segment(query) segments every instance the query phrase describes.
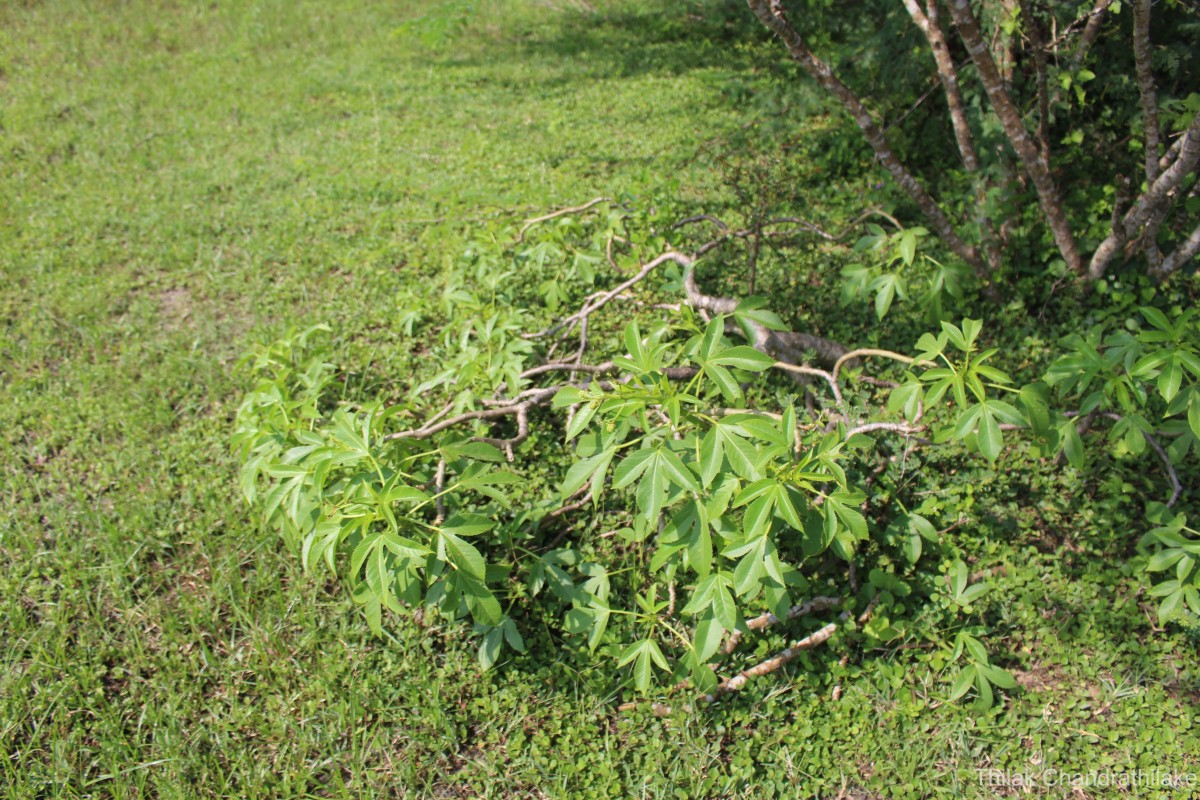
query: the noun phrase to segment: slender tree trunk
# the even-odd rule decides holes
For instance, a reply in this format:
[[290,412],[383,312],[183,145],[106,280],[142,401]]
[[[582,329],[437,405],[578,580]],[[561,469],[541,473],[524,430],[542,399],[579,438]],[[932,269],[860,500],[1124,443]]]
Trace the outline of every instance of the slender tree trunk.
[[938,74],[945,92],[957,145],[964,165],[969,172],[977,172],[980,164],[968,122],[964,103],[959,86],[957,73],[943,34],[937,21],[937,0],[927,0],[928,15],[915,0],[903,0],[906,9],[924,35],[932,50]]
[[1048,164],[1050,160],[1050,94],[1048,82],[1048,59],[1046,34],[1041,20],[1035,15],[1032,0],[1020,0],[1021,13],[1025,21],[1025,26],[1035,67],[1038,114],[1038,125],[1037,130],[1038,146],[1043,160]]
[[857,95],[837,77],[830,67],[814,55],[803,38],[782,15],[774,11],[772,0],[747,0],[749,7],[764,25],[782,39],[792,57],[826,91],[838,100],[859,126],[877,156],[895,180],[921,210],[939,236],[954,253],[974,268],[977,274],[986,272],[977,250],[962,239],[945,213],[917,179],[904,167],[890,147],[883,132]]
[[980,175],[980,162],[967,118],[966,107],[960,89],[957,71],[940,25],[938,0],[926,0],[926,6],[923,10],[917,0],[903,0],[906,9],[928,42],[933,54],[938,74],[945,92],[955,138],[964,167],[972,176],[976,201],[976,209],[985,259],[990,271],[998,270],[1002,263],[997,234],[992,221],[986,212],[986,187]]
[[975,64],[989,99],[1022,166],[1036,189],[1044,216],[1061,254],[1069,269],[1076,272],[1082,272],[1083,264],[1060,200],[1058,189],[1051,175],[1049,164],[1042,159],[1004,85],[968,0],[951,0],[951,10],[960,34]]
[[[1160,141],[1156,87],[1151,62],[1150,22],[1151,16],[1151,0],[1137,0],[1134,8],[1133,43],[1136,76],[1143,114],[1145,176],[1148,185],[1152,184],[1159,175]],[[1157,241],[1159,224],[1149,224],[1144,235],[1144,250],[1151,272],[1157,272],[1161,265],[1161,256]]]
[[1147,181],[1152,183],[1158,176],[1160,152],[1160,134],[1155,80],[1153,74],[1151,64],[1151,45],[1149,33],[1151,0],[1137,0],[1134,10],[1134,30],[1133,47],[1135,58],[1136,74],[1144,120],[1145,172]]

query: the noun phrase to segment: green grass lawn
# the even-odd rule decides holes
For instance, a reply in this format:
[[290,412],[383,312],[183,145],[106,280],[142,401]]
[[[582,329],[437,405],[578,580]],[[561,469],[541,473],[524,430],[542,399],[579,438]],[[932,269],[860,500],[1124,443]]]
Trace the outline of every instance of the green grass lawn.
[[1007,487],[973,487],[978,525],[964,532],[988,565],[1003,565],[994,602],[1005,631],[991,642],[1025,687],[987,714],[945,702],[941,675],[882,650],[849,659],[829,648],[707,710],[658,718],[647,712],[619,715],[620,676],[534,632],[544,646],[481,676],[467,629],[426,629],[396,618],[378,641],[341,588],[303,573],[273,535],[259,529],[239,495],[228,436],[244,384],[233,365],[250,344],[293,327],[329,322],[364,365],[384,366],[401,342],[395,296],[408,283],[434,277],[461,250],[471,218],[512,210],[514,219],[599,196],[669,190],[698,208],[729,202],[711,158],[712,142],[739,135],[745,117],[726,89],[765,82],[763,48],[716,36],[721,26],[646,2],[603,3],[588,17],[566,2],[490,2],[467,29],[431,43],[417,3],[323,2],[22,2],[0,5],[0,766],[0,796],[11,798],[639,796],[995,797],[976,768],[1200,772],[1200,713],[1194,637],[1152,629],[1150,607],[1119,557],[1110,521],[1129,511],[1134,486],[1099,484],[1085,513],[1065,495],[1039,505],[1057,537],[1048,547],[1030,531],[1028,500]]

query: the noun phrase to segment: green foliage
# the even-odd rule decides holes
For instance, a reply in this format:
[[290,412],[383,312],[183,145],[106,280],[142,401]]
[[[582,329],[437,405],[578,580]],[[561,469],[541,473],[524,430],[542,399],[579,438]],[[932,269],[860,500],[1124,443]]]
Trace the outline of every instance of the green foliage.
[[970,283],[970,272],[953,260],[944,264],[925,253],[917,254],[920,243],[930,233],[923,227],[902,229],[890,234],[876,224],[869,224],[869,234],[860,238],[854,248],[855,253],[864,253],[869,260],[866,264],[851,263],[842,269],[843,283],[842,294],[843,304],[855,298],[873,294],[876,317],[881,320],[885,317],[896,299],[907,300],[912,295],[930,320],[937,322],[944,320],[964,299],[964,287]]
[[[1113,419],[1108,437],[1112,447],[1136,457],[1147,456],[1151,448],[1172,472],[1189,461],[1189,455],[1200,452],[1200,329],[1195,308],[1187,309],[1170,318],[1157,308],[1141,307],[1126,329],[1106,334],[1103,326],[1097,324],[1084,334],[1071,334],[1061,342],[1067,351],[1051,365],[1044,379],[1066,399],[1080,404],[1075,413],[1061,417],[1048,433],[1073,463],[1082,464],[1086,456],[1076,427],[1080,420]],[[1159,619],[1164,622],[1185,604],[1200,614],[1200,596],[1197,591],[1200,575],[1193,558],[1199,545],[1187,536],[1186,514],[1171,515],[1162,503],[1150,503],[1147,508],[1147,519],[1158,526],[1143,536],[1139,545],[1151,554],[1145,570],[1154,574],[1174,568],[1175,579],[1156,583],[1150,594],[1160,598]],[[1173,487],[1170,501],[1173,505],[1183,487]],[[1156,437],[1170,437],[1165,448]]]
[[[613,672],[623,646],[643,639],[627,615],[613,614],[593,656],[548,586],[563,575],[601,598],[603,561],[611,598],[630,598],[628,581],[650,556],[630,536],[632,490],[605,491],[599,506],[543,525],[541,560],[528,560],[540,594],[526,598],[526,575],[510,575],[512,625],[439,624],[382,611],[378,638],[322,559],[309,572],[238,498],[239,460],[227,448],[232,419],[257,382],[231,368],[241,352],[328,319],[334,335],[315,333],[281,361],[296,400],[310,359],[323,364],[315,428],[344,404],[352,418],[373,400],[385,411],[456,355],[440,334],[461,320],[441,296],[451,277],[480,294],[464,243],[514,219],[600,195],[667,193],[640,234],[654,253],[649,231],[701,210],[738,217],[698,139],[761,140],[722,90],[743,85],[753,105],[779,115],[806,98],[803,86],[753,68],[777,55],[739,3],[691,18],[675,5],[614,1],[578,17],[566,4],[482,3],[477,28],[431,52],[392,32],[428,9],[411,4],[278,2],[80,4],[0,2],[0,262],[7,280],[1,285],[0,584],[0,796],[5,798],[482,796],[852,796],[993,798],[976,768],[1192,772],[1200,743],[1195,709],[1197,618],[1183,603],[1163,630],[1152,626],[1139,562],[1127,560],[1140,534],[1143,497],[1166,499],[1156,460],[1089,443],[1086,470],[1025,459],[1025,435],[1009,432],[996,468],[953,447],[912,447],[884,437],[850,480],[866,489],[869,540],[857,548],[859,591],[850,596],[844,563],[830,556],[805,562],[806,594],[846,589],[844,607],[873,612],[865,625],[848,619],[831,642],[700,714],[613,711],[632,664]],[[1062,334],[1101,322],[1118,329],[1138,304],[1172,315],[1197,302],[1194,279],[1154,291],[1123,276],[1106,293],[989,311],[982,337],[1018,385],[1042,374]],[[836,307],[840,248],[763,248],[759,290],[790,327],[876,347],[907,349],[923,326],[898,302],[881,323]],[[872,165],[859,136],[813,102],[801,124],[787,118],[790,166],[805,194],[794,209],[833,230],[860,212]],[[542,434],[517,450],[524,483],[500,486],[518,509],[556,489],[567,469],[561,413],[539,411]],[[961,628],[1020,682],[985,713],[944,701],[968,654],[949,660]],[[799,619],[750,638],[718,671],[727,676],[785,648],[811,624]],[[967,612],[950,603],[942,570],[960,558],[993,588]],[[571,264],[555,259],[509,296],[540,326],[546,305],[535,289]],[[780,409],[796,387],[774,379],[738,389],[763,407]],[[621,354],[625,308],[592,330],[597,348]],[[1179,466],[1187,489],[1174,510],[1194,520],[1194,461]],[[701,277],[740,288],[741,272],[718,275],[716,252]],[[463,538],[491,561],[491,531]],[[392,433],[415,422],[400,414],[373,423]],[[560,310],[590,290],[570,280]],[[478,654],[485,645],[497,662],[482,674]],[[863,21],[829,5],[850,30]],[[1099,76],[1088,91],[1121,89]],[[668,660],[682,647],[658,640]]]
[[[685,304],[644,333],[637,320],[624,325],[609,357],[617,374],[610,379],[557,384],[551,407],[566,414],[563,438],[571,454],[548,497],[526,487],[528,466],[506,454],[486,423],[493,396],[545,391],[526,372],[543,358],[519,331],[529,318],[515,295],[544,271],[558,275],[573,297],[583,296],[600,280],[595,270],[561,270],[558,264],[592,264],[616,224],[612,211],[600,207],[597,225],[551,224],[509,251],[476,243],[466,252],[472,281],[450,272],[439,296],[455,314],[441,332],[435,362],[447,367],[385,402],[330,397],[335,384],[316,330],[293,335],[250,354],[243,362],[259,383],[240,407],[235,441],[244,460],[243,491],[309,570],[322,565],[343,578],[377,634],[385,613],[420,607],[427,618],[473,621],[482,666],[493,666],[507,647],[525,648],[514,613],[546,589],[559,608],[561,632],[597,651],[617,637],[616,666],[629,666],[634,688],[644,695],[655,681],[690,677],[702,689],[714,685],[713,659],[726,635],[749,633],[746,620],[762,610],[781,616],[805,597],[827,550],[842,562],[854,562],[872,536],[862,509],[868,496],[852,477],[873,454],[873,442],[842,418],[806,420],[789,398],[781,402],[757,386],[776,360],[726,335],[735,322],[781,327],[780,319],[755,302],[704,322]],[[931,424],[935,441],[960,443],[995,463],[1003,447],[1001,424],[1024,425],[1024,415],[994,392],[1016,393],[1007,374],[989,364],[998,351],[978,347],[983,323],[969,319],[920,338],[912,368],[876,414]],[[584,494],[596,515],[614,506],[629,522],[616,532],[622,542],[645,550],[648,560],[629,566],[584,540],[546,548],[537,532],[555,509]],[[913,568],[936,535],[921,515],[906,515],[902,550]],[[953,607],[968,612],[983,589],[967,588],[961,560],[950,595]],[[404,420],[441,418],[462,413],[462,421],[417,437],[404,432]],[[1001,674],[978,658],[971,666],[982,706],[991,705],[988,677]],[[885,641],[898,634],[886,615],[867,616],[866,635]],[[894,421],[862,430],[915,431]],[[915,238],[896,245],[911,261]],[[609,629],[614,616],[625,621],[616,633]]]

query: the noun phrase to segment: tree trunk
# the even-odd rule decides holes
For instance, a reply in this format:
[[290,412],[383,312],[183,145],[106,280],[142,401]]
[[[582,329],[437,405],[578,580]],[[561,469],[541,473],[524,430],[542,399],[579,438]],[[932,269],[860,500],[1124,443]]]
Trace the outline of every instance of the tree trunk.
[[1062,207],[1057,187],[1051,175],[1049,164],[1042,159],[1006,89],[972,11],[968,0],[951,0],[951,10],[960,34],[976,66],[987,95],[1022,166],[1036,189],[1044,216],[1061,254],[1069,269],[1076,272],[1082,272],[1082,263],[1075,240]]

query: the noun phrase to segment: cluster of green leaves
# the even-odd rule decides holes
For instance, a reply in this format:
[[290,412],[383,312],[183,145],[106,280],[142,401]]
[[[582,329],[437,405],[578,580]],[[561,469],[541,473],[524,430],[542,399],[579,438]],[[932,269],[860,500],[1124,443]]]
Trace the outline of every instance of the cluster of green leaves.
[[[1015,390],[1010,377],[1003,371],[986,363],[997,355],[997,348],[980,349],[978,344],[983,325],[981,321],[965,319],[960,327],[943,321],[940,334],[924,334],[918,342],[916,363],[931,365],[920,373],[908,372],[904,381],[889,398],[889,409],[902,413],[911,422],[915,422],[946,398],[951,402],[951,413],[943,415],[933,430],[936,442],[960,441],[992,462],[999,458],[1003,445],[1002,424],[1025,426],[1029,411],[1046,411],[1032,392]],[[1024,406],[1023,410],[989,395],[997,391],[1019,395]]]
[[907,300],[912,296],[931,321],[945,320],[952,309],[961,304],[971,273],[955,260],[943,263],[924,252],[918,254],[919,244],[930,233],[923,227],[914,227],[898,230],[890,234],[877,224],[868,224],[869,233],[857,241],[853,252],[865,255],[865,263],[852,263],[843,268],[842,302],[873,294],[876,317],[881,320],[886,316],[896,299]]
[[[356,599],[363,605],[372,630],[379,632],[383,608],[395,611],[425,603],[453,619],[469,614],[478,624],[510,630],[509,641],[516,647],[521,639],[509,625],[489,584],[503,577],[489,571],[481,552],[468,540],[493,528],[493,516],[454,508],[447,519],[432,522],[437,509],[466,494],[502,506],[508,504],[503,487],[518,480],[515,474],[493,466],[505,458],[495,446],[450,434],[434,444],[412,440],[387,442],[381,431],[398,409],[334,407],[326,416],[315,413],[329,381],[308,382],[313,373],[327,377],[330,370],[317,354],[298,366],[268,356],[312,334],[308,332],[274,345],[254,358],[253,367],[261,382],[240,407],[235,442],[245,458],[241,484],[248,499],[255,500],[259,479],[266,478],[272,488],[262,497],[261,514],[299,555],[308,570],[323,562],[337,572],[337,555],[350,556],[344,574]],[[446,486],[434,491],[433,469],[445,462]],[[472,504],[473,508],[489,511],[488,505]]]
[[[440,368],[383,401],[347,397],[344,378],[331,364],[322,329],[308,330],[258,348],[242,361],[258,382],[240,407],[235,441],[244,461],[242,491],[309,569],[325,568],[342,577],[375,631],[382,630],[384,613],[417,609],[447,620],[470,619],[480,639],[479,660],[486,669],[508,648],[525,649],[519,623],[527,599],[549,594],[566,638],[629,667],[636,691],[648,692],[656,673],[673,682],[690,677],[703,690],[715,686],[714,660],[728,634],[748,631],[747,619],[767,610],[779,616],[813,592],[812,582],[832,552],[837,564],[853,560],[866,543],[897,541],[901,560],[911,571],[938,537],[928,518],[908,513],[874,536],[862,509],[867,496],[854,477],[863,459],[873,455],[875,441],[819,414],[811,419],[763,378],[775,359],[729,338],[726,330],[756,324],[781,329],[783,323],[758,300],[745,301],[730,315],[702,321],[686,304],[645,332],[633,320],[608,344],[615,377],[564,383],[552,403],[564,416],[565,464],[547,493],[521,458],[509,467],[505,453],[482,438],[495,435],[477,418],[419,439],[402,433],[441,408],[445,415],[484,410],[500,390],[513,397],[530,385],[521,372],[543,357],[522,334],[535,319],[514,300],[533,275],[557,272],[573,299],[593,289],[595,253],[613,233],[613,219],[602,214],[597,229],[551,224],[509,256],[527,270],[505,269],[499,246],[473,245],[439,290],[411,291],[399,314],[408,327],[423,325],[422,303],[441,302],[447,314],[428,359]],[[995,351],[977,351],[982,324],[969,320],[921,338],[915,363],[877,418],[939,419],[938,440],[960,442],[994,460],[1002,447],[998,423],[1023,420],[1016,408],[990,396],[1012,382],[987,362]],[[582,495],[591,501],[590,514],[613,516],[615,542],[647,554],[631,566],[585,541],[546,543],[540,531],[550,512]],[[860,598],[846,592],[847,605],[874,604],[861,634],[881,643],[899,636],[906,584],[888,571],[875,570]],[[978,587],[957,588],[950,609],[966,608]],[[677,292],[684,276],[666,269],[664,289]],[[517,450],[548,446],[542,434]],[[990,673],[977,667],[979,698]]]
[[1084,333],[1068,335],[1061,343],[1067,352],[1051,365],[1044,380],[1056,388],[1064,400],[1080,403],[1075,417],[1115,412],[1121,417],[1111,429],[1110,438],[1135,455],[1147,451],[1147,435],[1160,431],[1172,441],[1166,450],[1175,463],[1181,462],[1200,440],[1200,326],[1196,309],[1186,309],[1172,319],[1158,309],[1143,306],[1139,311],[1145,323],[1134,320],[1128,329],[1107,333],[1099,324]]
[[[1081,464],[1086,456],[1076,429],[1077,421],[1103,415],[1116,419],[1109,429],[1109,444],[1121,453],[1144,457],[1160,437],[1167,442],[1157,455],[1178,468],[1200,449],[1200,321],[1195,308],[1183,310],[1172,318],[1152,307],[1140,307],[1140,319],[1131,318],[1126,328],[1108,333],[1098,324],[1083,334],[1071,334],[1061,342],[1068,352],[1051,364],[1044,381],[1057,389],[1064,401],[1078,402],[1078,411],[1063,416],[1057,428],[1066,454],[1074,464]],[[1151,503],[1146,516],[1156,527],[1141,540],[1141,546],[1152,551],[1146,570],[1155,573],[1174,568],[1175,579],[1158,583],[1151,592],[1162,599],[1159,612],[1164,621],[1173,615],[1185,600],[1194,613],[1200,613],[1200,570],[1192,557],[1200,553],[1200,541],[1189,538],[1185,514],[1170,515],[1162,503]]]

